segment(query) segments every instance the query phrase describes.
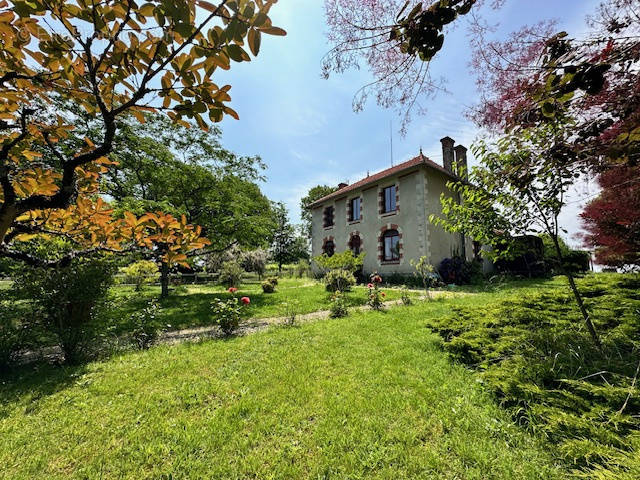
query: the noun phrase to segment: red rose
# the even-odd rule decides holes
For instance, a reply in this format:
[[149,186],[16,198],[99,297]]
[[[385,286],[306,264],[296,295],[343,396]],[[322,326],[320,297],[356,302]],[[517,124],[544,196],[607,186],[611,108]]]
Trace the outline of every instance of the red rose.
[[250,304],[250,298],[248,297],[242,297],[241,300],[242,303],[246,305]]
[[375,286],[371,283],[370,283],[367,285],[369,289],[371,289]]
[[228,292],[233,293],[237,292],[238,290],[237,288],[233,287],[232,287],[228,289]]

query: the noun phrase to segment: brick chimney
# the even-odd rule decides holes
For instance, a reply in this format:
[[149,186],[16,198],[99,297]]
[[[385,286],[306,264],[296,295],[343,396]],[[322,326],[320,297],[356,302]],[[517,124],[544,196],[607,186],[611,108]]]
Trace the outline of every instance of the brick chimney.
[[467,148],[461,145],[457,145],[454,149],[455,153],[455,168],[454,173],[461,177],[466,178],[468,177],[467,172]]
[[454,167],[454,146],[455,142],[451,137],[446,136],[440,140],[442,145],[443,159],[443,165],[446,170],[454,174],[453,165]]
[[348,186],[348,183],[342,182],[338,184],[338,188],[339,190],[344,188]]

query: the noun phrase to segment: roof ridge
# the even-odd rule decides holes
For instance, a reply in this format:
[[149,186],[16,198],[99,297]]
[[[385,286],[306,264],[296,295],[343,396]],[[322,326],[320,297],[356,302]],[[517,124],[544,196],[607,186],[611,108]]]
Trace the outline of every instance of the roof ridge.
[[323,202],[363,187],[369,184],[377,182],[402,171],[409,168],[416,167],[420,165],[425,165],[437,170],[453,178],[457,178],[454,174],[432,160],[426,156],[422,152],[411,159],[394,166],[381,170],[373,174],[363,178],[351,184],[337,190],[313,202],[309,207],[312,208]]

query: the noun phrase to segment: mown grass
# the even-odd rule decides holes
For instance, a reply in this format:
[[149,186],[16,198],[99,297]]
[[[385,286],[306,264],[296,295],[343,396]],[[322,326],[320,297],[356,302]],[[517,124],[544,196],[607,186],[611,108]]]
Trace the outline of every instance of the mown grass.
[[[286,316],[288,303],[298,315],[329,309],[331,293],[326,292],[324,285],[311,279],[286,279],[280,279],[276,292],[272,294],[263,293],[260,284],[243,284],[235,296],[250,296],[251,304],[243,310],[245,318],[266,318]],[[172,292],[170,297],[160,302],[159,320],[175,329],[214,325],[216,321],[211,312],[211,304],[217,298],[231,298],[225,287],[217,285],[192,285],[182,287]],[[159,298],[160,292],[159,287],[147,286],[140,292],[135,292],[133,287],[117,286],[112,289],[111,310],[103,320],[113,326],[117,334],[125,333],[131,330],[131,313],[140,310],[149,300]],[[365,305],[367,301],[367,288],[358,286],[345,295],[348,306],[352,307]],[[398,289],[387,289],[386,300],[400,300],[401,293]],[[413,298],[419,297],[419,293],[411,292]]]
[[544,436],[556,446],[553,451],[558,458],[588,478],[624,479],[633,480],[640,478],[640,391],[637,378],[640,358],[640,276],[599,274],[586,276],[578,284],[603,343],[602,350],[597,349],[585,329],[572,297],[561,277],[536,285],[522,283],[520,288],[497,289],[489,296],[480,294],[470,303],[460,303],[453,307],[451,314],[428,319],[427,324],[442,336],[444,349],[455,359],[477,370],[480,379],[523,426]]
[[[276,328],[250,336],[192,344],[156,347],[147,352],[130,353],[75,369],[42,367],[36,372],[23,373],[0,384],[0,477],[15,479],[40,478],[196,478],[431,479],[531,479],[564,478],[544,446],[517,427],[480,386],[470,371],[451,363],[438,346],[438,337],[425,328],[425,318],[437,318],[450,312],[450,300],[357,314],[344,319],[327,320],[294,328]],[[458,300],[466,304],[473,301],[471,297]]]

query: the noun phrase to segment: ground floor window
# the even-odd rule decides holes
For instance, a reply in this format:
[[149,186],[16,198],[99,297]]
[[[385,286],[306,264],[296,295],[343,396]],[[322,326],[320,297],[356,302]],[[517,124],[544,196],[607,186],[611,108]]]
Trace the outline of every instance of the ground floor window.
[[382,242],[383,240],[383,261],[396,261],[400,260],[400,238],[399,234],[397,230],[387,230],[383,235]]
[[355,256],[359,255],[361,253],[362,243],[361,239],[359,235],[356,235],[352,236],[349,243],[349,247]]
[[323,248],[323,253],[330,257],[334,255],[335,251],[335,245],[333,241],[329,240],[324,243]]

